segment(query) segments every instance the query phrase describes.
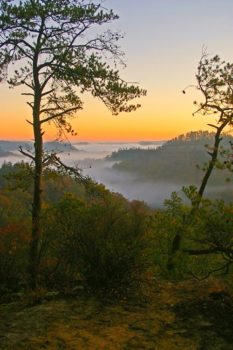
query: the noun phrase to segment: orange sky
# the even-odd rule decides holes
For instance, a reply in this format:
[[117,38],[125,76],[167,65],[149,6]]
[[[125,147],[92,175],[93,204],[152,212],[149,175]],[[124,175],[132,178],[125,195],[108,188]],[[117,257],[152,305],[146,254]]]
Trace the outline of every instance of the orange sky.
[[[141,98],[142,107],[135,112],[131,113],[123,113],[117,116],[112,116],[105,106],[98,101],[94,101],[89,99],[85,101],[84,109],[78,113],[76,117],[72,119],[72,124],[78,135],[73,139],[92,141],[114,141],[161,140],[170,138],[179,134],[194,130],[205,129],[208,121],[206,117],[198,116],[193,117],[192,113],[194,109],[192,102],[193,94],[188,95],[184,95],[179,90],[175,95],[168,98],[164,93],[155,95],[149,92],[147,97]],[[32,129],[25,119],[31,119],[30,108],[26,105],[25,98],[21,96],[18,89],[10,90],[6,87],[1,86],[1,113],[2,117],[1,126],[1,139],[32,139]],[[45,128],[45,139],[56,139],[56,129],[51,125]]]
[[[206,129],[206,124],[214,119],[201,116],[191,116],[194,110],[193,101],[197,98],[195,90],[190,89],[185,96],[182,92],[183,88],[190,84],[195,83],[195,72],[201,53],[203,45],[207,46],[208,51],[212,54],[218,54],[224,59],[232,62],[232,46],[233,24],[232,20],[233,6],[233,0],[143,0],[135,0],[132,8],[132,0],[105,0],[105,6],[112,8],[120,15],[120,19],[110,27],[115,30],[125,32],[126,36],[122,43],[122,47],[126,55],[127,68],[122,71],[122,75],[126,80],[139,82],[141,87],[148,90],[148,95],[140,100],[142,107],[137,111],[129,114],[123,113],[118,116],[114,116],[98,101],[86,97],[84,108],[71,123],[78,134],[75,139],[91,141],[96,140],[101,141],[152,140],[167,139],[192,130]],[[32,139],[32,127],[24,121],[30,118],[30,110],[19,89],[9,90],[6,84],[0,84],[0,99],[1,103],[0,116],[1,120],[0,139]],[[55,139],[56,135],[55,129],[48,127],[45,134],[45,139]],[[127,16],[130,10],[131,15]]]

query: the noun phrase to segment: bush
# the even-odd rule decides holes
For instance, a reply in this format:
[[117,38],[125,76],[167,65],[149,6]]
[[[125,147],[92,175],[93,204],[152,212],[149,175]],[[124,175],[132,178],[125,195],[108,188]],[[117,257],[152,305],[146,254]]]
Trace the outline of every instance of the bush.
[[50,271],[57,266],[55,273],[46,278],[50,283],[65,284],[72,284],[72,281],[81,279],[88,289],[93,290],[103,290],[114,293],[125,292],[130,288],[139,280],[144,267],[145,259],[143,255],[145,251],[146,215],[146,209],[142,203],[136,201],[129,203],[120,196],[107,194],[105,193],[103,196],[85,203],[72,196],[66,197],[56,206],[49,211],[47,216],[50,222],[46,231],[45,236],[47,251],[42,260],[42,264],[54,258],[54,262]]
[[17,292],[22,286],[26,284],[26,275],[27,257],[28,235],[28,224],[25,220],[25,222],[15,223],[9,224],[4,227],[0,228],[0,235],[1,239],[0,244],[0,295],[10,292]]
[[[206,278],[211,274],[219,274],[231,272],[233,263],[233,209],[232,204],[227,204],[221,201],[202,200],[200,207],[192,217],[189,216],[191,209],[184,204],[177,194],[173,193],[170,200],[165,201],[165,208],[155,213],[153,221],[155,235],[153,247],[155,264],[159,267],[159,272],[163,277],[175,279],[181,279],[189,277],[200,279]],[[175,257],[174,263],[175,267],[171,270],[167,269],[168,258],[171,251],[174,238],[178,232],[182,237],[182,245]]]

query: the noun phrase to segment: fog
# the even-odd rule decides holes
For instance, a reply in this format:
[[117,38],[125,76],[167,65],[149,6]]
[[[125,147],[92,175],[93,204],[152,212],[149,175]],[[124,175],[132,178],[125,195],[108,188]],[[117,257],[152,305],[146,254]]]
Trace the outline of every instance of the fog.
[[[182,195],[181,187],[186,184],[169,183],[162,181],[157,182],[149,181],[144,181],[131,173],[114,169],[112,167],[114,163],[104,158],[113,152],[123,148],[141,148],[145,149],[150,148],[156,148],[162,144],[155,144],[147,145],[139,143],[77,143],[72,145],[77,149],[70,152],[61,152],[59,155],[64,163],[71,166],[75,166],[81,169],[82,173],[89,176],[97,182],[102,183],[110,190],[121,194],[128,199],[131,200],[135,199],[144,201],[152,207],[161,207],[165,199],[169,198],[172,192],[175,191]],[[9,161],[13,163],[17,162],[21,160],[27,160],[16,150],[14,150],[12,155],[5,158],[3,157],[0,158],[0,164]],[[208,188],[208,194],[215,193],[215,195],[226,189],[226,187],[222,186],[220,187]]]
[[165,199],[170,197],[170,194],[174,191],[181,191],[181,185],[171,183],[147,181],[145,182],[130,173],[113,169],[114,162],[104,160],[104,158],[113,152],[123,148],[143,148],[141,149],[156,148],[162,145],[161,144],[155,145],[142,145],[138,143],[114,143],[109,144],[99,143],[82,145],[74,144],[78,151],[77,153],[68,155],[61,155],[61,157],[67,164],[81,168],[84,175],[87,175],[97,182],[102,183],[110,190],[121,194],[128,199],[131,200],[135,199],[144,201],[151,206],[156,207],[162,206]]
[[112,168],[113,162],[105,161],[93,161],[91,168],[88,168],[88,163],[80,163],[83,164],[83,174],[91,176],[95,181],[102,183],[109,189],[114,192],[122,193],[126,198],[131,200],[135,199],[144,201],[151,206],[155,207],[162,206],[164,199],[169,198],[172,191],[178,191],[182,188],[179,185],[170,183],[157,182],[157,183],[150,181],[145,182],[130,173],[122,171],[117,170]]
[[[171,191],[180,191],[180,185],[164,183],[143,182],[137,178],[128,173],[112,169],[114,162],[103,160],[106,156],[111,155],[111,153],[120,149],[133,148],[140,148],[145,149],[152,148],[156,148],[162,144],[124,143],[74,143],[73,145],[76,149],[76,151],[68,152],[63,152],[59,154],[61,158],[67,165],[74,166],[81,168],[84,175],[88,175],[96,181],[104,184],[111,191],[120,193],[128,199],[132,200],[135,199],[144,201],[152,206],[161,206],[166,198],[170,197]],[[27,160],[17,150],[13,150],[14,155],[0,158],[0,165],[4,162],[10,162],[14,163],[23,160]]]

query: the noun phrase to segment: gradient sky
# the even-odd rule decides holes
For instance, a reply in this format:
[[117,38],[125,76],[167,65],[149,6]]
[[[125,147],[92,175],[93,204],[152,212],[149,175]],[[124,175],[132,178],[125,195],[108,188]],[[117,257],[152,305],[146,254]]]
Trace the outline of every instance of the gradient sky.
[[[120,45],[126,54],[125,59],[127,66],[121,73],[122,77],[129,81],[139,82],[140,86],[148,90],[147,97],[141,99],[142,107],[137,111],[129,114],[123,113],[118,116],[113,116],[99,101],[95,101],[87,95],[85,99],[84,110],[79,113],[72,123],[79,136],[74,139],[83,140],[113,141],[128,140],[150,140],[167,139],[192,130],[206,129],[206,125],[213,118],[200,116],[191,116],[194,109],[192,101],[200,98],[195,91],[190,89],[186,95],[182,95],[182,89],[188,85],[195,83],[195,76],[196,68],[202,52],[202,47],[205,46],[210,54],[219,54],[222,59],[232,62],[233,58],[233,23],[232,19],[233,9],[233,0],[104,0],[103,5],[107,8],[112,8],[121,18],[109,27],[126,34]],[[26,123],[25,118],[30,119],[30,111],[25,102],[25,98],[20,95],[19,89],[9,90],[5,83],[0,85],[1,107],[0,113],[1,121],[0,139],[32,139],[32,128]],[[54,139],[56,134],[54,129],[48,128],[45,134],[46,139]]]

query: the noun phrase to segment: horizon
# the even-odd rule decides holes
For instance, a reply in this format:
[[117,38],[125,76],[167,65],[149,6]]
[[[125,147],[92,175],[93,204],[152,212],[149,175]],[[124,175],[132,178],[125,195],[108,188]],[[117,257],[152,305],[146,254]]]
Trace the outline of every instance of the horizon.
[[[145,142],[146,143],[161,142],[165,142],[170,140],[172,139],[164,139],[158,140],[160,139],[152,140],[143,140],[145,139],[139,140],[79,140],[81,139],[75,140],[76,139],[70,140],[66,140],[50,139],[46,139],[44,140],[45,144],[46,142],[71,143],[71,144],[78,143],[89,143],[108,144],[114,144],[129,143],[127,144],[136,143],[141,143]],[[34,140],[32,139],[2,139],[1,137],[0,142],[34,142]]]
[[[190,133],[201,132],[205,132],[214,133],[214,132],[213,128],[208,128],[206,127],[205,129],[191,130],[186,131],[188,132],[177,134],[175,135],[170,138],[144,139],[139,139],[141,138],[135,139],[87,139],[89,138],[83,139],[68,138],[60,139],[55,137],[51,138],[45,138],[45,136],[43,140],[46,144],[48,142],[52,142],[76,144],[80,143],[81,144],[89,143],[108,144],[117,144],[126,143],[124,144],[140,143],[167,142],[184,135],[188,135]],[[1,137],[0,142],[34,142],[34,139],[30,138],[7,138]],[[232,130],[229,130],[225,132],[224,131],[223,135],[232,135]]]

